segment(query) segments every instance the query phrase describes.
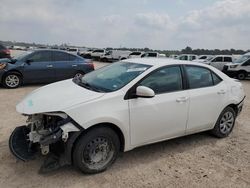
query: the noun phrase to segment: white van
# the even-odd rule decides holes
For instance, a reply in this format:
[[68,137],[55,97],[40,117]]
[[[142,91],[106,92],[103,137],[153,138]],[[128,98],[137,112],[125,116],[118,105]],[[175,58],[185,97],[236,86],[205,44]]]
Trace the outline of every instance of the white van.
[[110,50],[100,57],[100,60],[104,62],[112,62],[114,61],[127,59],[132,52],[127,50]]
[[142,58],[151,57],[157,57],[155,58],[163,57],[167,57],[165,56],[167,55],[156,52],[147,52],[141,55]]
[[192,61],[196,59],[197,59],[197,55],[191,54],[181,54],[178,58],[179,60],[183,60]]
[[224,65],[223,70],[224,73],[231,77],[236,77],[241,80],[243,80],[250,75],[250,52],[245,54],[244,54],[241,58],[237,60],[232,63],[227,63],[229,64]]
[[205,61],[202,63],[208,64],[220,70],[222,70],[225,64],[233,62],[233,57],[230,55],[218,55],[213,58],[207,61]]
[[132,52],[129,56],[129,58],[141,58],[141,56],[145,53],[141,51],[134,51],[136,52]]

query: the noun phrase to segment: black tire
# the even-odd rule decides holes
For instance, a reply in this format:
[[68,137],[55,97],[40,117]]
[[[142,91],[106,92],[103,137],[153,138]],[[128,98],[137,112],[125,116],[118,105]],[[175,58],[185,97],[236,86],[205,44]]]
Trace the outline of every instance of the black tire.
[[237,77],[239,80],[244,80],[246,78],[247,74],[247,73],[243,71],[239,71],[241,72],[238,72]]
[[[74,149],[73,154],[73,162],[75,167],[76,167],[84,173],[90,174],[99,173],[104,171],[110,166],[111,166],[116,159],[118,155],[120,148],[120,143],[118,135],[111,128],[103,127],[98,127],[90,130],[81,136],[77,142]],[[105,150],[109,149],[109,151]],[[105,159],[102,158],[105,157]]]
[[223,138],[228,136],[232,131],[234,127],[235,123],[236,115],[236,113],[233,108],[229,107],[226,107],[221,113],[212,131],[211,131],[213,135],[219,138]]
[[85,75],[85,73],[81,71],[79,71],[75,73],[73,77],[74,78],[80,78]]
[[120,59],[123,60],[128,59],[124,57],[122,58]]
[[[4,86],[5,87],[11,89],[17,88],[21,85],[22,81],[22,76],[21,78],[20,74],[14,72],[10,72],[6,74],[3,78],[2,83]],[[11,81],[12,80],[14,81]]]

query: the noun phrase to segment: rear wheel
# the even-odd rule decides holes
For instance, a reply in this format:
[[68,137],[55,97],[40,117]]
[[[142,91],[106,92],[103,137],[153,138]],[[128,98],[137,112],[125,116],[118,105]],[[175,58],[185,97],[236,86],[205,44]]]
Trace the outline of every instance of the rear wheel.
[[212,134],[216,136],[216,137],[223,138],[228,136],[232,131],[234,127],[236,115],[236,112],[230,107],[228,107],[224,109],[220,115],[213,130],[212,129]]
[[103,171],[107,169],[116,159],[119,152],[120,147],[120,143],[119,138],[115,132],[112,129],[104,127],[100,127],[92,129],[85,134],[81,136],[81,137],[77,142],[75,148],[73,152],[73,159],[74,165],[78,168],[84,173],[90,173],[88,174],[98,173]]
[[19,74],[15,73],[8,73],[4,76],[3,80],[3,84],[6,88],[10,88],[11,89],[19,87],[21,84],[21,76]]
[[246,77],[246,73],[242,71],[238,73],[237,78],[240,80],[244,80]]

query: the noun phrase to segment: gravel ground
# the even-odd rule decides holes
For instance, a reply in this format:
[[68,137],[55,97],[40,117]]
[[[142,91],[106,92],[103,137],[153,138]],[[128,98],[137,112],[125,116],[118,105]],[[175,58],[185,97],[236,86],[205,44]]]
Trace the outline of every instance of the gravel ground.
[[[43,161],[38,159],[27,163],[22,162],[15,159],[10,152],[8,146],[8,139],[11,132],[16,126],[24,124],[26,119],[15,111],[15,104],[27,94],[42,85],[26,86],[13,90],[0,88],[0,96],[1,100],[0,107],[0,158],[1,162],[0,169],[0,187],[23,187],[27,188],[36,187],[45,187],[49,188],[62,187],[89,187],[155,187],[237,187],[241,188],[250,186],[250,98],[246,98],[243,111],[237,120],[235,128],[232,134],[228,137],[224,139],[217,139],[206,133],[201,133],[138,148],[132,151],[121,154],[115,164],[105,172],[95,175],[85,175],[76,170],[72,167],[65,167],[54,172],[44,175],[37,173]],[[243,81],[244,87],[247,96],[250,96],[250,81]],[[95,63],[97,68],[104,64]]]

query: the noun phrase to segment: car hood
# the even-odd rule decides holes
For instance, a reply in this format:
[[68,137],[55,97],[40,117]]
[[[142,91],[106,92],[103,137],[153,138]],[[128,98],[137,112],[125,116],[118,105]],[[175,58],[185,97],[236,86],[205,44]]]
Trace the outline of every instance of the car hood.
[[45,86],[33,91],[28,95],[16,106],[16,110],[20,113],[29,115],[32,114],[48,112],[54,112],[63,111],[75,105],[87,102],[101,97],[106,94],[92,91],[84,88],[75,84],[72,79],[68,80],[62,81]]

